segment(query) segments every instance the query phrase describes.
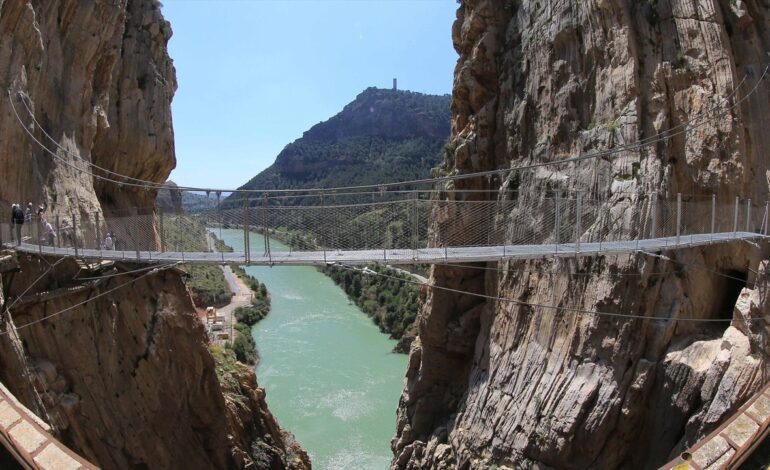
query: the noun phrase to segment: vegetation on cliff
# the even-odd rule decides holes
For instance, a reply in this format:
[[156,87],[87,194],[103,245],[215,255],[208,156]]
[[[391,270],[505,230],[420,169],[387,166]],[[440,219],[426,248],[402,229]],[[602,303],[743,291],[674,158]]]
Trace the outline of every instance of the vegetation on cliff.
[[189,265],[184,268],[189,275],[186,284],[192,292],[195,305],[200,308],[204,308],[209,306],[220,307],[228,304],[232,296],[230,289],[219,266],[193,265]]
[[356,271],[335,266],[323,268],[324,272],[341,287],[360,309],[373,319],[382,332],[388,333],[394,339],[407,338],[396,347],[397,352],[408,352],[409,346],[416,335],[414,324],[418,309],[419,295],[418,287],[414,284],[409,282],[409,276],[397,270],[378,265],[374,265],[367,268],[372,274]]
[[[231,300],[231,292],[229,287],[220,267],[203,265],[188,265],[186,269],[189,275],[186,284],[192,292],[195,305],[201,309],[209,306],[220,307],[226,305]],[[189,251],[206,251],[208,248],[206,227],[196,220],[186,214],[177,214],[171,217],[164,217],[163,221],[162,238],[164,246]],[[214,236],[215,248],[220,251],[233,251],[228,247]]]
[[231,268],[249,287],[253,293],[251,305],[244,307],[239,307],[235,309],[235,315],[238,322],[250,327],[266,317],[271,307],[271,300],[265,284],[260,282],[254,277],[250,275],[240,266],[232,266]]
[[[441,151],[450,133],[450,95],[439,96],[403,91],[369,88],[361,93],[338,114],[306,131],[301,138],[288,145],[279,153],[274,164],[247,182],[241,189],[279,189],[305,187],[330,187],[354,184],[374,184],[387,181],[405,180],[424,177],[442,160]],[[287,200],[286,204],[319,203],[312,200],[295,199]],[[236,194],[227,199],[230,205],[242,195]]]
[[259,356],[257,351],[256,344],[252,336],[250,327],[238,322],[233,326],[238,333],[232,343],[229,343],[225,346],[233,351],[237,360],[245,364],[255,365],[258,361]]
[[[237,322],[234,327],[238,333],[232,343],[227,346],[233,351],[237,360],[247,364],[256,364],[260,358],[250,328],[259,321],[266,317],[270,310],[270,297],[265,285],[249,274],[240,266],[234,265],[230,267],[249,287],[254,294],[250,305],[235,308],[234,314]],[[216,241],[222,242],[215,238]]]

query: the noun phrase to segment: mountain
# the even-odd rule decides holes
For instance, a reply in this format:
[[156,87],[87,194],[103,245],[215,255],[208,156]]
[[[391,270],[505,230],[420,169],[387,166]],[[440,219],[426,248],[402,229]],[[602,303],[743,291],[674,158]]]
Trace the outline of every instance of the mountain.
[[240,189],[265,189],[323,187],[366,184],[426,177],[441,159],[441,150],[450,134],[450,95],[430,95],[408,91],[368,88],[361,93],[339,113],[328,120],[315,125],[300,138],[289,144],[279,153],[274,163],[245,184]]

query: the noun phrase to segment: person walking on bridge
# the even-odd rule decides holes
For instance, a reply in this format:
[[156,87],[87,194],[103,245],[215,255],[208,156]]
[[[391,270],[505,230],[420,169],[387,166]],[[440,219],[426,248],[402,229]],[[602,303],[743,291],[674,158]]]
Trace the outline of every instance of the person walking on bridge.
[[31,238],[33,237],[32,229],[33,229],[32,225],[33,213],[33,206],[32,202],[29,202],[25,210],[24,215],[24,221],[27,227],[26,231],[26,235]]
[[15,233],[16,242],[17,246],[21,244],[21,233],[25,218],[25,215],[18,203],[12,205],[11,221],[12,233],[12,237]]

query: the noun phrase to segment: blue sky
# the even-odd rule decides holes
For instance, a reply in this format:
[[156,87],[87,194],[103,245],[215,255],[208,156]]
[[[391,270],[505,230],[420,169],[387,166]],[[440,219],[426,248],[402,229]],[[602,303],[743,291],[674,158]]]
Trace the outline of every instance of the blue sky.
[[179,87],[172,105],[176,144],[177,166],[170,177],[180,185],[227,188],[237,187],[271,164],[281,149],[313,125],[336,114],[361,91],[370,86],[390,88],[394,77],[398,78],[399,88],[434,94],[450,93],[457,55],[452,46],[451,28],[457,6],[454,0],[218,0],[163,0],[163,12],[175,31],[168,47],[176,68]]

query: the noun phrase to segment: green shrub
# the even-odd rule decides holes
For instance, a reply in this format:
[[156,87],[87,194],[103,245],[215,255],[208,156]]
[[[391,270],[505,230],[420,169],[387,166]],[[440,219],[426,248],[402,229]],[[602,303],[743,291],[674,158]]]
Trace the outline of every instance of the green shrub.
[[368,267],[373,271],[384,274],[388,277],[367,274],[361,272],[333,266],[323,268],[324,272],[347,293],[350,299],[364,312],[373,319],[374,323],[384,332],[389,333],[393,338],[400,339],[406,330],[415,320],[418,307],[418,286],[410,282],[410,278],[399,271],[377,265]]
[[[238,335],[232,344],[231,348],[235,354],[237,360],[243,363],[255,365],[258,357],[255,343],[251,334],[250,330],[243,331],[238,329],[239,333]],[[240,325],[236,325],[237,328]]]

